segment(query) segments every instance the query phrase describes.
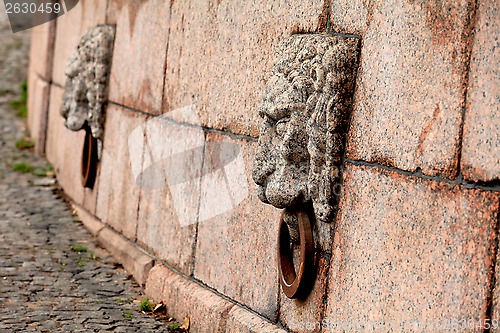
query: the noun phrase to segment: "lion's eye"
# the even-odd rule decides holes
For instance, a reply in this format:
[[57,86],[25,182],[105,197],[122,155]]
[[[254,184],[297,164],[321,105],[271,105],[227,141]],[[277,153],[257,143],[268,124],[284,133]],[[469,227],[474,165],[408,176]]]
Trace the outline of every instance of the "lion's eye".
[[289,118],[283,118],[276,123],[276,133],[280,136],[284,136],[287,131],[288,126]]
[[263,116],[264,120],[262,123],[262,126],[265,128],[271,128],[275,126],[275,121],[271,118],[266,115]]

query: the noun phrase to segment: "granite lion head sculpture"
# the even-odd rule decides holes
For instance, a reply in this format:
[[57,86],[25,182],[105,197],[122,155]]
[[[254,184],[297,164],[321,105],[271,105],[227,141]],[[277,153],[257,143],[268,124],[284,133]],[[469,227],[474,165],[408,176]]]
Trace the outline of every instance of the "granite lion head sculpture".
[[343,156],[344,144],[355,81],[359,43],[359,39],[323,34],[308,34],[304,35],[294,35],[282,41],[278,48],[276,56],[277,60],[265,88],[259,114],[263,118],[258,145],[255,154],[253,177],[256,184],[259,198],[264,202],[279,208],[285,208],[304,203],[312,202],[316,219],[325,222],[329,222],[338,198],[333,188],[339,180],[339,172]]
[[89,128],[93,137],[102,140],[104,128],[104,106],[107,101],[107,86],[110,73],[115,31],[115,27],[111,25],[100,25],[96,27],[88,30],[82,37],[76,49],[70,58],[65,73],[67,77],[61,110],[61,114],[65,119],[65,126],[72,131],[78,131],[87,128]]

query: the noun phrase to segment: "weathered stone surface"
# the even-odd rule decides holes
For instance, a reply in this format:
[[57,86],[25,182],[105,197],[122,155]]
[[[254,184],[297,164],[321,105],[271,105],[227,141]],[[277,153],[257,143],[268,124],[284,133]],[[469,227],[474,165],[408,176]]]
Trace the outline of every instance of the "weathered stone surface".
[[[327,274],[329,267],[329,261],[323,256],[317,254],[316,269],[316,278],[312,290],[306,300],[288,299],[284,293],[281,293],[280,302],[280,320],[283,325],[294,332],[320,332],[321,328],[321,322],[325,306],[324,299],[326,296]],[[298,262],[298,251],[294,251],[294,254],[297,258],[296,262]]]
[[335,185],[339,183],[340,170],[344,149],[345,134],[347,130],[358,59],[359,39],[321,34],[308,34],[289,37],[281,43],[276,55],[276,63],[267,85],[259,112],[264,119],[261,128],[258,146],[255,155],[253,178],[256,183],[259,197],[262,201],[279,208],[284,208],[307,202],[312,201],[316,218],[322,222],[330,222],[338,197],[333,193]]
[[[315,31],[319,18],[322,13],[324,1],[315,0],[307,2],[295,1],[285,3],[280,0],[254,2],[250,1],[221,1],[217,2],[190,0],[188,1],[172,1],[165,79],[163,110],[167,112],[185,105],[195,104],[203,126],[258,137],[259,121],[258,110],[263,90],[271,68],[273,60],[272,54],[281,39],[297,31]],[[162,53],[157,52],[156,55],[159,59]]]
[[[132,169],[135,181],[140,193],[140,203],[138,215],[137,241],[160,258],[188,275],[192,275],[193,265],[193,253],[195,245],[200,197],[200,178],[203,158],[204,135],[203,130],[177,123],[164,116],[150,119],[142,126],[135,129],[128,138],[128,147],[131,154],[137,156],[143,153],[143,163],[135,163],[137,157],[132,158]],[[189,107],[178,111],[181,116],[194,114]]]
[[[500,321],[498,320],[500,313],[500,270],[495,269],[495,283],[493,291],[492,305],[491,320],[490,324],[491,324],[490,328],[491,328],[490,332],[496,333],[500,332]],[[496,267],[498,267],[500,260],[500,253],[497,251]]]
[[110,25],[100,25],[89,30],[83,35],[74,52],[68,62],[65,73],[67,77],[61,112],[62,116],[66,119],[65,126],[69,129],[74,131],[89,128],[93,137],[102,140],[104,123],[105,119],[104,108],[107,101],[107,92],[108,78],[111,65],[115,27]]
[[146,118],[142,115],[111,104],[106,110],[107,116],[105,127],[102,157],[100,163],[99,182],[96,186],[97,192],[96,216],[110,225],[130,240],[135,241],[137,225],[139,198],[139,190],[132,173],[131,164],[136,161],[140,164],[142,160],[142,151],[131,156],[127,143],[129,137],[133,130],[145,122]]
[[97,168],[96,177],[93,188],[84,187],[83,190],[84,191],[83,206],[88,212],[94,216],[96,216],[97,197],[100,180],[100,167],[98,164]]
[[46,81],[50,81],[52,74],[53,56],[55,39],[56,25],[55,26],[55,20],[33,27],[31,30],[31,41],[30,54],[29,75],[39,76]]
[[157,264],[151,268],[147,277],[145,288],[145,292],[147,296],[156,303],[160,303],[164,296],[164,287],[167,280],[173,279],[173,274],[166,269],[162,264]]
[[336,32],[350,34],[358,34],[363,36],[370,23],[370,17],[372,14],[373,9],[372,7],[376,5],[376,1],[352,0],[332,0],[330,3],[330,30]]
[[31,137],[35,143],[35,152],[40,155],[44,154],[45,149],[46,133],[47,127],[50,91],[50,84],[35,75],[29,77],[31,80],[29,86],[30,91],[28,97],[28,126],[30,130]]
[[65,71],[69,58],[76,47],[81,37],[80,32],[82,21],[82,5],[77,5],[74,9],[56,19],[56,35],[54,49],[53,59],[52,80],[60,86],[64,86],[66,78]]
[[61,105],[63,90],[53,84],[50,89],[51,95],[49,109],[49,119],[47,131],[47,143],[46,147],[47,157],[54,167],[58,181],[65,191],[68,196],[75,202],[82,205],[84,201],[84,192],[81,180],[81,155],[83,147],[84,132],[73,132],[64,127],[64,119],[60,116],[59,112]]
[[[395,332],[417,330],[415,324],[423,325],[421,331],[478,331],[474,329],[438,326],[439,330],[430,325],[446,325],[446,321],[481,320],[486,316],[488,293],[491,287],[490,271],[493,266],[499,203],[498,193],[465,188],[444,183],[438,183],[370,168],[350,165],[345,173],[344,184],[329,276],[328,304],[325,316],[328,325],[324,326],[324,332],[338,332],[345,325],[365,325],[364,330],[371,330],[376,326],[379,330]],[[353,331],[363,330],[356,326],[348,326]]]
[[229,316],[228,316],[226,333],[285,333],[286,331],[280,328],[273,324],[262,319],[256,315],[236,305],[229,311]]
[[58,137],[56,138],[58,147],[57,148],[58,152],[57,163],[55,165],[58,182],[72,200],[79,204],[84,205],[85,193],[81,179],[81,165],[84,137],[84,132],[73,132],[64,127],[62,120],[59,124],[61,127],[58,132]]
[[47,137],[46,150],[47,158],[56,168],[58,161],[59,153],[59,149],[62,145],[57,146],[59,132],[63,126],[63,120],[59,114],[59,108],[61,104],[63,90],[56,86],[51,86],[50,92],[49,109],[47,132]]
[[500,23],[498,19],[500,12],[498,4],[494,1],[479,1],[478,14],[474,36],[467,100],[467,111],[465,120],[461,164],[461,168],[464,178],[475,181],[492,181],[500,178],[500,81],[499,56],[500,42],[497,37],[500,33]]
[[154,261],[147,255],[138,248],[134,246],[121,236],[108,227],[106,227],[99,232],[98,237],[98,242],[111,252],[114,257],[123,265],[125,269],[133,275],[135,279],[140,285],[145,285],[149,271],[154,266]]
[[46,149],[46,155],[48,160],[53,164],[56,169],[57,173],[58,157],[58,150],[61,145],[58,145],[59,141],[59,131],[64,128],[63,119],[59,114],[63,91],[62,89],[52,84],[50,91],[49,109],[47,130]]
[[[250,143],[245,140],[235,139],[215,133],[207,133],[207,147],[221,147],[220,151],[207,149],[205,153],[205,180],[211,179],[201,189],[201,197],[210,199],[206,205],[200,205],[200,216],[213,205],[212,209],[229,204],[224,212],[198,223],[194,277],[225,295],[243,304],[271,319],[275,319],[277,309],[278,285],[276,251],[276,246],[280,213],[274,207],[260,203],[256,195],[255,186],[251,180],[251,168],[255,143]],[[234,158],[229,164],[220,163],[219,157],[228,152],[224,149],[231,146],[235,148]],[[221,194],[228,195],[225,200]]]
[[195,332],[226,332],[226,324],[229,311],[234,305],[226,300],[194,282],[187,279],[177,274],[163,266],[158,265],[153,268],[146,284],[146,291],[159,291],[157,287],[152,287],[152,283],[163,283],[163,295],[149,295],[154,298],[163,301],[171,315],[177,318],[183,318],[188,315],[190,319],[190,331]]
[[442,4],[437,1],[428,1],[424,3],[395,1],[374,4],[371,22],[364,36],[352,120],[347,148],[348,158],[378,163],[410,171],[421,168],[424,174],[431,175],[441,174],[453,179],[457,174],[459,139],[464,99],[464,81],[466,73],[468,35],[472,32],[468,17],[470,5],[467,0]]
[[76,10],[78,5],[82,7],[81,26],[82,28],[80,32],[82,34],[89,28],[93,27],[97,25],[105,24],[107,13],[108,4],[111,0],[83,0],[78,3],[71,11]]
[[112,15],[117,27],[110,82],[109,100],[150,113],[157,114],[161,113],[163,87],[165,67],[165,60],[167,49],[170,17],[169,10],[171,1],[134,1],[110,0],[110,7],[114,11]]
[[[495,285],[493,291],[492,303],[491,322],[490,320],[491,328],[490,332],[496,333],[500,332],[500,322],[498,318],[500,318],[500,270],[495,269]],[[500,260],[500,252],[497,252],[496,263],[496,268],[500,267],[499,266]]]
[[[95,206],[97,191],[83,188],[81,180],[81,156],[83,148],[84,135],[84,131],[76,132],[68,130],[64,125],[64,120],[59,113],[61,105],[63,90],[56,85],[52,85],[50,89],[50,98],[46,144],[46,152],[47,158],[53,165],[59,182],[71,199],[76,203],[84,207],[93,214],[95,213]],[[98,177],[96,183],[100,182]]]
[[78,216],[81,221],[85,226],[90,233],[94,236],[97,236],[101,230],[105,227],[105,224],[98,220],[95,216],[90,213],[83,207],[75,203],[72,203],[72,207],[76,210]]
[[86,0],[84,1],[79,1],[77,5],[71,10],[63,15],[57,18],[56,23],[56,41],[54,51],[54,58],[52,76],[52,80],[61,86],[65,86],[66,77],[65,72],[66,66],[81,37],[88,29],[97,25],[105,23],[106,14],[107,0]]

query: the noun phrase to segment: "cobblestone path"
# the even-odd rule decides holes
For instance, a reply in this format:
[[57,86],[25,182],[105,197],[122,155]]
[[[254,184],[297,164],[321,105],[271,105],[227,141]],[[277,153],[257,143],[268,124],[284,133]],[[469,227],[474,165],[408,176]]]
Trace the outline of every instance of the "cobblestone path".
[[12,172],[13,167],[23,162],[25,166],[46,170],[47,162],[28,151],[16,149],[16,140],[24,136],[24,123],[17,118],[6,102],[0,102],[0,332],[160,332],[167,332],[166,324],[138,311],[139,306],[137,302],[143,298],[139,287],[120,266],[115,263],[109,253],[95,244],[94,239],[72,213],[66,204],[57,194],[56,185],[36,186],[44,182],[50,182],[51,178],[39,178],[32,173]]
[[[71,212],[67,205],[58,195],[57,184],[49,185],[54,179],[35,176],[44,174],[48,169],[46,160],[35,157],[30,151],[16,149],[16,142],[26,135],[25,123],[17,118],[9,103],[18,97],[19,85],[26,77],[30,36],[29,30],[13,34],[3,8],[0,12],[0,332],[158,332],[167,332],[166,324],[140,312],[138,302],[144,298],[139,287],[119,265],[115,263],[109,253],[95,244],[94,239]],[[26,172],[14,172],[13,167]]]

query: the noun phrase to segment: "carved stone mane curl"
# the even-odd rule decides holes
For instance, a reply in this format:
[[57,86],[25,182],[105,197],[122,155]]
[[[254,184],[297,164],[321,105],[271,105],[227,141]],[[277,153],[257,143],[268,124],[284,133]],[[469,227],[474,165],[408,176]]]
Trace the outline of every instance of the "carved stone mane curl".
[[335,193],[336,184],[340,182],[340,169],[342,162],[345,137],[348,125],[351,102],[357,63],[357,51],[360,40],[339,37],[325,38],[321,35],[295,35],[283,41],[276,54],[279,60],[274,68],[273,74],[285,76],[295,89],[300,92],[302,100],[298,103],[304,103],[306,112],[309,118],[307,125],[307,132],[309,136],[307,147],[310,160],[308,186],[309,196],[313,202],[316,217],[321,221],[328,222],[337,203],[339,193]]
[[65,125],[69,130],[78,131],[87,127],[91,130],[92,136],[101,140],[103,139],[104,116],[104,106],[107,101],[107,87],[111,64],[115,27],[111,25],[101,25],[87,31],[82,37],[76,49],[72,55],[66,68],[66,82],[61,111],[61,115],[66,119]]

